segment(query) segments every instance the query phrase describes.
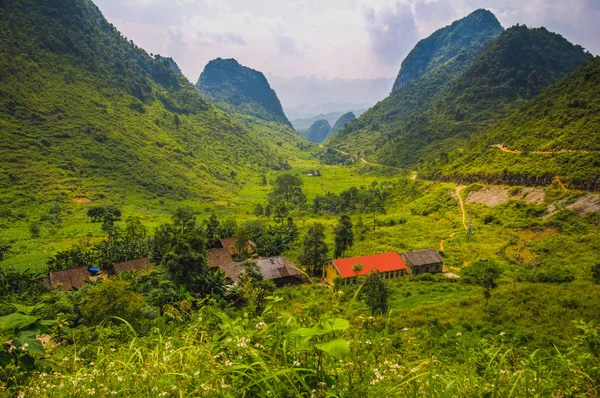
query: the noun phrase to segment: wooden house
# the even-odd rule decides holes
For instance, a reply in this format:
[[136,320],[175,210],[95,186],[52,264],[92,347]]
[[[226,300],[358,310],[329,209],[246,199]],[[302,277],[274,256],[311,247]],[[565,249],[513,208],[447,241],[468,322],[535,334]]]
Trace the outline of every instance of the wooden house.
[[424,273],[435,273],[442,272],[443,266],[443,259],[435,249],[425,249],[421,250],[401,253],[402,258],[412,274],[416,275]]
[[[301,283],[303,282],[303,275],[299,268],[290,260],[282,256],[278,256],[274,257],[262,258],[254,260],[265,280],[271,280],[278,286]],[[239,281],[239,277],[244,268],[243,263],[238,262],[219,267],[235,284]]]
[[379,271],[385,280],[399,278],[405,275],[407,268],[405,263],[399,254],[394,252],[349,258],[335,259],[330,262],[325,269],[325,279],[332,285],[335,278],[339,276],[344,279],[345,284],[349,284],[356,283],[358,277],[367,275],[373,271]]

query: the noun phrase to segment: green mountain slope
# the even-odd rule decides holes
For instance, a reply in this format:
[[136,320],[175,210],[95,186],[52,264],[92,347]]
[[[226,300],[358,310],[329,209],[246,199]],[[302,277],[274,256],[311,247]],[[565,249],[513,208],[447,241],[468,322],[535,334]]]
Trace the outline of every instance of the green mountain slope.
[[[417,79],[415,74],[403,74],[402,69],[398,77],[404,76],[402,86],[395,89],[390,96],[381,101],[362,115],[356,122],[334,135],[328,140],[328,144],[348,152],[369,156],[406,129],[409,124],[420,118],[422,114],[444,91],[451,83],[457,79],[504,29],[491,12],[479,10],[447,27],[438,30],[428,38],[420,42],[418,46],[421,50],[411,53],[401,68],[415,69],[418,63],[423,73]],[[419,64],[419,54],[425,50],[430,61]],[[409,75],[417,80],[408,82]],[[462,36],[457,38],[456,32],[460,32]],[[425,72],[428,65],[432,68]],[[459,52],[454,54],[459,47]]]
[[372,158],[376,161],[397,166],[412,167],[445,155],[450,150],[463,146],[477,133],[484,131],[489,125],[505,116],[519,100],[530,98],[536,95],[544,88],[576,69],[593,57],[581,48],[570,43],[560,35],[550,32],[543,28],[531,29],[524,26],[516,26],[507,30],[475,60],[468,70],[452,83],[446,91],[424,113],[407,124],[404,129],[387,141]]
[[331,127],[328,121],[324,119],[316,121],[312,124],[310,128],[302,133],[303,136],[306,140],[317,143],[322,143],[329,135],[331,131]]
[[496,123],[461,151],[450,152],[448,158],[435,160],[423,171],[423,175],[433,178],[449,178],[467,181],[484,181],[519,185],[552,183],[557,176],[567,185],[588,190],[600,190],[600,82],[600,58],[595,58],[556,84],[543,91],[540,95],[514,110],[505,118]]
[[217,58],[206,65],[196,85],[199,91],[214,101],[219,106],[226,110],[231,110],[241,113],[251,115],[263,120],[282,123],[292,127],[284,113],[280,102],[275,92],[270,86],[264,75],[260,72],[241,65],[235,59],[225,59]]
[[94,4],[87,0],[16,0],[0,3],[0,29],[3,39],[0,43],[0,198],[2,205],[28,206],[56,195],[98,197],[120,194],[138,194],[145,197],[194,198],[219,197],[237,189],[231,171],[243,170],[248,164],[270,164],[272,156],[227,115],[204,100],[191,83],[177,73],[165,58],[153,58],[125,38],[107,22]]
[[356,120],[356,116],[352,112],[348,112],[340,117],[334,124],[332,128],[331,127],[330,135],[334,134],[342,129],[355,120]]
[[490,36],[496,35],[502,32],[502,28],[494,15],[490,11],[479,9],[462,19],[454,22],[450,25],[435,32],[427,38],[420,41],[402,63],[401,68],[393,87],[392,92],[397,91],[412,81],[417,79],[427,72],[440,66],[461,53],[464,49],[478,42],[487,43]]

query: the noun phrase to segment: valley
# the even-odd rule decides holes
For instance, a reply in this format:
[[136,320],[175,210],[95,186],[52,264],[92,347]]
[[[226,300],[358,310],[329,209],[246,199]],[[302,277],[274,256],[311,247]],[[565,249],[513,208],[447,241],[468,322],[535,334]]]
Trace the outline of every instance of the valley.
[[13,0],[0,4],[0,30],[7,39],[0,43],[0,390],[0,397],[142,396],[277,397],[483,396],[596,397],[600,390],[600,209],[599,58],[547,29],[517,25],[505,29],[490,11],[479,9],[419,41],[403,62],[390,95],[366,111],[345,111],[290,121],[264,73],[229,57],[209,60],[193,85],[174,59],[148,53],[118,32],[91,0]]

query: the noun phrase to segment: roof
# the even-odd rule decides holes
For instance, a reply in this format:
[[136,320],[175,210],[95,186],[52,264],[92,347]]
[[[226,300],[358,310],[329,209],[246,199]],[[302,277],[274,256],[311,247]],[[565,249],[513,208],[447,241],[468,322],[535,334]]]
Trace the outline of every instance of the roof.
[[56,271],[52,271],[44,278],[44,285],[51,287],[60,287],[60,290],[67,291],[74,287],[75,288],[81,288],[86,282],[90,281],[90,274],[86,266],[64,270]]
[[212,248],[207,250],[207,263],[210,268],[218,267],[230,264],[233,262],[232,256],[229,253],[226,248]]
[[403,253],[409,261],[413,266],[420,266],[439,263],[443,263],[443,259],[438,252],[434,249],[425,249],[421,250],[408,252]]
[[133,260],[125,261],[114,264],[113,266],[115,273],[128,272],[133,271],[138,272],[150,269],[151,268],[151,264],[147,256]]
[[[221,238],[220,242],[223,248],[227,250],[229,254],[233,256],[237,254],[237,249],[235,243],[236,239],[234,238]],[[251,248],[256,246],[255,242],[252,241],[252,240],[248,240],[250,241],[247,241],[247,248]]]
[[[381,272],[385,272],[399,270],[404,270],[408,267],[406,265],[398,253],[394,252],[387,253],[367,256],[362,256],[350,258],[335,259],[332,261],[341,277],[347,278],[364,275],[367,275],[374,270]],[[355,264],[362,264],[362,270],[358,273],[353,270]]]
[[[265,280],[275,280],[288,277],[301,277],[303,274],[292,261],[282,256],[278,256],[274,257],[264,258],[254,260]],[[237,283],[239,280],[239,276],[244,268],[243,263],[238,262],[225,265],[220,267],[233,282]]]

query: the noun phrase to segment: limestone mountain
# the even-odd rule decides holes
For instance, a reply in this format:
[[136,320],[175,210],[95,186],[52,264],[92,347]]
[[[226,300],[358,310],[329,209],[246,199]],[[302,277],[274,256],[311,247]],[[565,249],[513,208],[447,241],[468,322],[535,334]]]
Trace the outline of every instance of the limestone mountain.
[[330,134],[331,135],[342,129],[355,120],[356,120],[356,117],[353,112],[348,112],[340,117],[335,123],[331,129]]
[[121,35],[103,16],[90,0],[15,0],[0,3],[0,131],[0,203],[14,207],[22,204],[41,203],[48,198],[85,196],[91,199],[118,195],[139,196],[147,198],[205,198],[227,196],[237,189],[236,172],[242,172],[249,165],[274,166],[274,156],[226,114],[207,102],[183,76],[179,75],[168,60],[151,56]]
[[478,10],[449,26],[436,31],[429,37],[421,41],[409,55],[403,64],[398,80],[391,95],[378,103],[362,115],[356,122],[332,136],[328,143],[348,152],[369,155],[381,148],[386,142],[402,132],[411,121],[417,118],[463,73],[467,70],[472,63],[504,30],[493,14],[484,10]]
[[283,123],[291,127],[290,123],[285,115],[280,102],[275,92],[270,86],[263,73],[239,64],[235,59],[224,59],[218,58],[209,62],[200,76],[196,86],[200,92],[212,100],[220,107],[226,110],[232,109],[233,111],[250,115],[266,121]]
[[592,55],[584,51],[582,47],[574,45],[558,34],[550,32],[544,28],[531,29],[521,25],[510,28],[501,35],[474,61],[467,71],[451,84],[442,97],[435,101],[424,113],[407,124],[404,129],[384,144],[374,157],[379,161],[400,166],[412,166],[436,157],[452,148],[464,145],[474,135],[485,130],[489,125],[507,115],[518,101],[534,97],[544,89],[578,68],[587,61],[592,60]]
[[308,130],[304,131],[302,135],[303,135],[305,139],[312,142],[319,143],[323,142],[329,135],[331,131],[331,126],[327,120],[323,119],[315,122]]
[[181,76],[183,75],[179,67],[173,58],[169,57],[164,57],[159,55],[155,55],[155,58],[157,61],[165,63],[168,66],[177,74],[175,75]]
[[397,91],[412,81],[417,79],[429,71],[438,67],[457,56],[467,47],[479,42],[484,44],[488,43],[489,38],[502,33],[503,29],[494,14],[487,10],[480,9],[446,27],[438,30],[425,39],[421,40],[402,62],[401,68],[393,87],[392,92]]

